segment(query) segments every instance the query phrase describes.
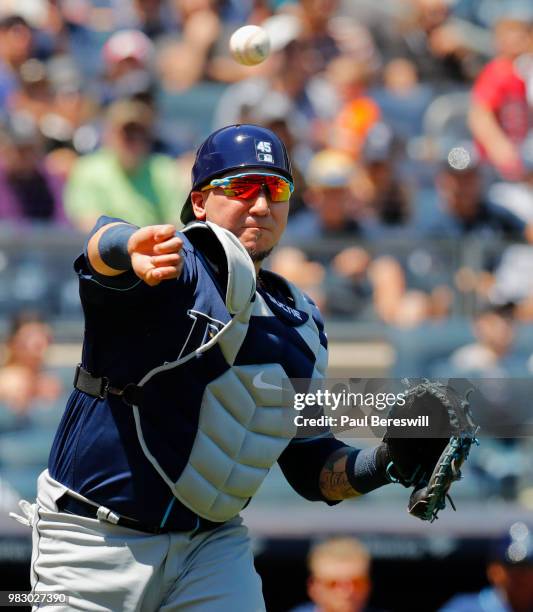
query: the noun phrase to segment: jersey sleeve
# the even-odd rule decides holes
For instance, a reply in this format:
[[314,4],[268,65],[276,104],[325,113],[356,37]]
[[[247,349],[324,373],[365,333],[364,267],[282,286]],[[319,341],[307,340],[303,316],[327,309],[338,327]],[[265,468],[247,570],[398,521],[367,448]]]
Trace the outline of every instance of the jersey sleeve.
[[[150,287],[139,278],[132,269],[115,276],[108,276],[100,274],[90,265],[87,250],[88,243],[92,235],[102,227],[108,224],[116,222],[128,223],[121,219],[101,215],[90,234],[85,245],[84,252],[78,256],[74,263],[74,269],[79,278],[80,286],[80,296],[83,304],[92,302],[99,303],[132,297],[138,295],[142,295],[150,292],[154,293],[155,288]],[[194,286],[197,275],[196,274],[195,261],[190,250],[185,245],[181,252],[184,263],[181,275],[178,279],[163,282],[157,287],[162,288],[168,287],[170,283],[177,283],[185,290]]]
[[320,490],[320,474],[330,455],[340,448],[351,448],[329,433],[312,438],[296,438],[291,441],[278,460],[281,469],[285,477],[291,486],[299,495],[311,501],[323,501],[330,505],[336,505],[340,501],[331,501],[324,497]]

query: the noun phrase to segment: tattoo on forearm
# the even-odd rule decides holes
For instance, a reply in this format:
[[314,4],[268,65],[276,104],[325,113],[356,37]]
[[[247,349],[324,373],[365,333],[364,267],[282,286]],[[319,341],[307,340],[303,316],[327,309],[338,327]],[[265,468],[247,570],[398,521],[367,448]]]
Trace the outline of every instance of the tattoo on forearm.
[[334,501],[346,499],[360,495],[349,483],[346,471],[346,465],[348,456],[353,450],[345,447],[335,452],[329,457],[320,474],[320,488],[323,495],[330,500]]

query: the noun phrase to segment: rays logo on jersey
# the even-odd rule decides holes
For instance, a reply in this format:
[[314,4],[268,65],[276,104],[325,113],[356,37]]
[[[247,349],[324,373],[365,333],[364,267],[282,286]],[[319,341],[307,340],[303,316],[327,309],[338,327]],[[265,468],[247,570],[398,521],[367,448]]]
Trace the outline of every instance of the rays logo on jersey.
[[186,314],[193,320],[191,328],[185,342],[178,355],[178,359],[190,353],[209,341],[224,327],[224,323],[213,318],[197,310],[189,309]]
[[259,141],[255,141],[256,156],[259,162],[263,162],[274,163],[274,159],[272,153],[272,143],[269,141]]

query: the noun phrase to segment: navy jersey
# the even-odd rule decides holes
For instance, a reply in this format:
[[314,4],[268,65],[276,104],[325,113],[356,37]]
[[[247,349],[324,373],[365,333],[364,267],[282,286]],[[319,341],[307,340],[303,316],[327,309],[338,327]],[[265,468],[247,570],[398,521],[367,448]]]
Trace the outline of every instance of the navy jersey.
[[[106,376],[115,388],[139,382],[147,372],[190,353],[218,332],[231,319],[224,301],[224,270],[209,264],[203,252],[182,233],[184,266],[180,277],[151,288],[129,271],[117,277],[102,277],[90,268],[85,253],[75,261],[85,319],[82,365],[95,376]],[[148,524],[179,529],[192,529],[196,524],[197,514],[178,501],[146,456],[139,443],[132,409],[115,395],[100,400],[75,389],[70,397],[53,444],[49,462],[50,475],[66,486],[93,501]],[[146,404],[141,408],[144,438],[149,446],[157,449],[159,463],[171,478],[177,479],[187,463],[198,429],[199,405],[207,383],[229,367],[217,347],[188,361],[187,367],[160,374],[145,388]],[[280,363],[289,377],[310,378],[316,357],[295,330],[303,316],[283,293],[283,283],[265,273],[265,286],[258,289],[270,306],[274,316],[251,317],[246,335],[236,359],[237,364]],[[286,476],[296,490],[309,499],[322,499],[319,489],[318,475],[328,456],[343,444],[331,437],[314,441],[292,441],[278,460]],[[320,330],[324,327],[315,307],[314,315]],[[102,217],[97,227],[113,220]],[[325,345],[327,339],[321,330],[320,341]]]

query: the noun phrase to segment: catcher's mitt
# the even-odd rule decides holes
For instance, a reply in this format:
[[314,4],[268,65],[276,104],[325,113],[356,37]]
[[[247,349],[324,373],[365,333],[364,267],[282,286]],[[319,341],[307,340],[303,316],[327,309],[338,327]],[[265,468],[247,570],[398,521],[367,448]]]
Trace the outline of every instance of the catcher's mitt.
[[426,380],[408,389],[405,395],[405,404],[397,403],[391,410],[388,418],[413,419],[420,417],[429,417],[420,421],[421,425],[414,428],[390,424],[382,441],[387,445],[390,460],[387,469],[387,475],[391,481],[400,483],[407,487],[415,486],[408,505],[408,512],[423,520],[435,521],[440,510],[444,509],[447,497],[455,511],[455,507],[448,494],[451,484],[461,477],[460,468],[468,456],[470,448],[473,442],[477,443],[476,436],[478,428],[474,423],[469,409],[468,392],[463,399],[452,387]]

